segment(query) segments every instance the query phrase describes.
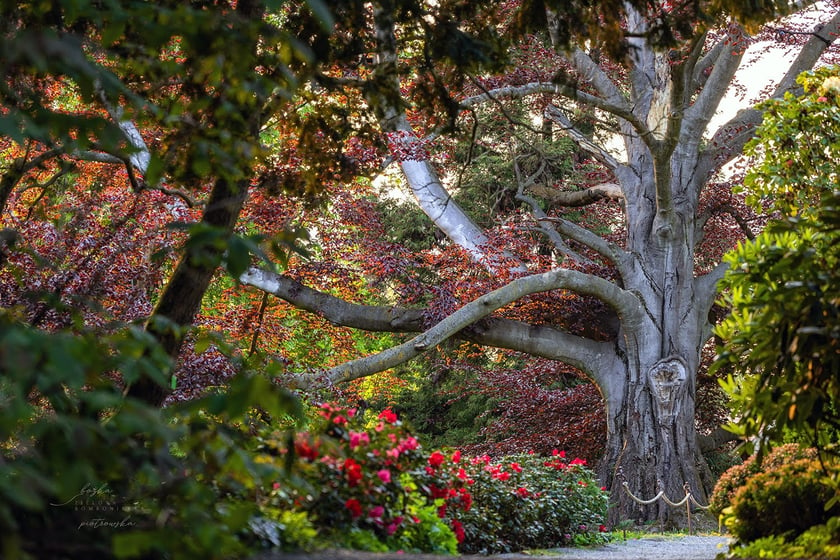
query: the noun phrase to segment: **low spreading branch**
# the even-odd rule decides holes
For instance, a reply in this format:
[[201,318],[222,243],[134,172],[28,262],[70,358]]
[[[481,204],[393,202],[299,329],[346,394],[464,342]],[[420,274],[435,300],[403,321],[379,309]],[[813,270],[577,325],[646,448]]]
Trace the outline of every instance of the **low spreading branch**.
[[310,376],[299,376],[290,382],[297,389],[311,389],[318,385],[340,383],[371,375],[412,360],[497,310],[528,295],[560,289],[567,289],[583,294],[595,295],[610,304],[618,313],[620,318],[632,325],[642,320],[643,313],[638,299],[614,284],[599,277],[568,269],[556,269],[548,272],[519,278],[467,304],[424,332],[404,343],[376,354],[341,364],[323,373]]

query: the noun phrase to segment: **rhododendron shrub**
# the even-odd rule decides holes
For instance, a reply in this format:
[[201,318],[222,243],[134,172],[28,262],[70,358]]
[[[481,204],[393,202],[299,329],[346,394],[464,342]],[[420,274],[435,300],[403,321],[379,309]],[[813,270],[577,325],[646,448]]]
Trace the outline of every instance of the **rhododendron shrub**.
[[414,483],[415,473],[426,464],[427,457],[416,438],[405,428],[394,413],[387,409],[376,415],[358,415],[355,409],[344,409],[325,404],[320,407],[307,430],[298,433],[292,443],[267,438],[264,449],[268,456],[279,455],[282,461],[290,461],[298,482],[292,485],[274,484],[269,497],[269,508],[304,511],[318,532],[321,545],[378,551],[397,550],[455,553],[457,544],[454,534],[437,515],[433,500]]
[[264,456],[290,462],[297,482],[274,484],[265,509],[305,512],[318,534],[319,546],[357,548],[374,551],[400,550],[445,553],[499,552],[596,541],[604,528],[608,497],[582,459],[567,459],[561,451],[549,457],[532,454],[513,455],[497,463],[485,456],[469,457],[456,450],[426,452],[415,437],[389,408],[377,414],[359,414],[355,410],[322,405],[307,430],[299,432],[291,442],[266,437],[263,443]]
[[598,483],[582,458],[567,459],[565,453],[556,450],[548,457],[532,453],[507,456],[499,461],[493,461],[486,455],[466,459],[458,450],[450,455],[437,452],[431,454],[425,470],[431,495],[444,499],[438,514],[447,519],[459,539],[459,552],[488,554],[606,540],[605,518],[608,505],[608,494]]

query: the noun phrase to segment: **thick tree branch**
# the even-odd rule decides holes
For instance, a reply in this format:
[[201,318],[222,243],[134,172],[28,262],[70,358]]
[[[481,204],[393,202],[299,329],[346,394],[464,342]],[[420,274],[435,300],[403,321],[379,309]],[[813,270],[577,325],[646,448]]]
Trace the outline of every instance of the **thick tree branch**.
[[620,186],[615,183],[601,183],[587,188],[575,191],[566,191],[540,184],[536,184],[526,189],[529,192],[545,199],[551,207],[581,207],[586,206],[607,198],[617,200],[623,200],[623,193]]
[[366,88],[366,100],[376,115],[382,130],[388,137],[395,157],[420,208],[451,241],[466,250],[475,261],[480,262],[492,270],[499,266],[498,259],[489,255],[486,250],[489,240],[484,233],[455,202],[443,185],[422,144],[408,121],[405,110],[401,103],[399,78],[396,69],[398,59],[396,49],[397,42],[392,15],[386,10],[377,7],[374,12],[378,52],[374,78],[378,85]]
[[702,56],[694,66],[691,76],[691,84],[690,91],[695,91],[704,85],[711,74],[711,70],[725,47],[724,41],[718,40],[706,54]]
[[372,306],[351,303],[331,295],[310,288],[287,276],[253,267],[238,278],[243,284],[254,287],[286,301],[296,307],[319,315],[331,323],[336,325],[377,332],[420,332],[423,328],[423,310],[388,306]]
[[[638,321],[642,312],[635,297],[606,280],[575,271],[558,270],[538,275],[522,278],[469,304],[457,312],[457,317],[439,325],[378,358],[363,358],[364,362],[340,370],[334,375],[305,377],[297,381],[300,385],[337,382],[345,376],[362,372],[375,373],[376,367],[415,357],[439,341],[454,336],[485,345],[520,351],[562,361],[593,375],[600,371],[611,371],[604,361],[616,359],[612,343],[598,342],[544,326],[537,326],[498,317],[484,318],[496,309],[531,293],[563,288],[598,296],[611,301],[630,322]],[[310,288],[286,276],[252,267],[239,278],[242,283],[267,292],[299,308],[318,314],[335,325],[381,332],[424,332],[424,310],[355,304]]]
[[493,312],[528,295],[559,289],[568,289],[577,293],[596,296],[610,304],[617,312],[620,318],[630,323],[628,329],[644,320],[641,305],[636,297],[608,281],[598,277],[572,270],[557,269],[545,273],[519,278],[465,305],[426,331],[406,342],[376,354],[341,364],[327,371],[323,376],[299,377],[293,383],[297,388],[306,389],[312,388],[314,384],[344,382],[374,374],[408,361],[435,347],[444,341]]
[[699,144],[707,125],[714,115],[740,65],[744,52],[743,50],[733,50],[736,46],[719,50],[710,75],[703,88],[693,104],[687,109],[680,133],[680,137],[692,139],[694,143]]
[[714,431],[707,435],[701,434],[697,434],[697,441],[700,451],[705,454],[715,450],[727,443],[740,440],[739,436],[723,427],[717,427]]

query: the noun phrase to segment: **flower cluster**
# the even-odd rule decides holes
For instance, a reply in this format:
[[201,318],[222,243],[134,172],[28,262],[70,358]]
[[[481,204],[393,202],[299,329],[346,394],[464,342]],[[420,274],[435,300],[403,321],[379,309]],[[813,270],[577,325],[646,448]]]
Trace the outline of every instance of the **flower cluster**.
[[319,533],[319,538],[336,545],[377,551],[404,550],[452,553],[492,553],[557,546],[599,535],[607,506],[607,494],[597,485],[582,459],[567,460],[564,453],[556,450],[550,458],[531,454],[512,456],[494,462],[489,456],[467,457],[457,450],[425,452],[392,411],[386,409],[374,417],[359,418],[354,411],[325,405],[318,410],[318,420],[307,433],[299,433],[285,456],[292,455],[298,476],[307,483],[299,488],[276,485],[271,494],[278,507],[304,511]]
[[300,485],[285,487],[276,484],[271,494],[277,508],[304,511],[319,533],[319,539],[337,546],[378,551],[403,549],[433,552],[455,553],[457,545],[454,535],[435,514],[422,511],[433,506],[424,494],[416,489],[413,473],[428,460],[419,443],[403,426],[393,411],[386,409],[374,417],[357,415],[356,411],[325,404],[319,408],[309,430],[297,434],[291,449],[281,449],[280,454],[287,460],[291,459]]
[[438,508],[439,515],[446,519],[458,538],[460,552],[486,554],[521,550],[531,548],[548,548],[576,542],[597,542],[606,538],[604,520],[608,503],[608,494],[596,481],[582,459],[567,460],[564,452],[555,450],[549,459],[532,453],[507,457],[497,462],[486,455],[463,460],[457,451],[448,458],[446,454],[437,451],[431,455],[425,472],[429,479],[426,483],[432,490],[432,496],[444,500]]

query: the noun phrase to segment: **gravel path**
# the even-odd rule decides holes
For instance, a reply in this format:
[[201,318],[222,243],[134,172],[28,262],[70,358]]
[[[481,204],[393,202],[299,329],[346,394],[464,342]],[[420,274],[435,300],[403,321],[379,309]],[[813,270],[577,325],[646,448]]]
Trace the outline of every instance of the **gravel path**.
[[[652,536],[643,538],[613,543],[600,547],[589,549],[558,549],[550,551],[546,556],[539,556],[544,560],[552,559],[561,560],[714,560],[718,554],[727,552],[730,539],[726,537],[714,536],[700,536],[668,537]],[[520,558],[535,558],[533,555],[529,557],[520,556]]]
[[385,553],[381,554],[364,553],[353,551],[326,551],[317,553],[285,555],[266,554],[258,556],[258,560],[444,560],[448,558],[468,560],[714,560],[718,554],[727,552],[730,539],[722,536],[692,536],[676,537],[652,535],[653,536],[612,543],[600,547],[588,549],[567,548],[555,549],[524,554],[520,553],[489,556],[471,556],[449,557],[445,556]]

